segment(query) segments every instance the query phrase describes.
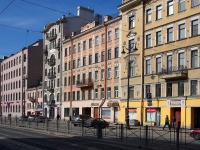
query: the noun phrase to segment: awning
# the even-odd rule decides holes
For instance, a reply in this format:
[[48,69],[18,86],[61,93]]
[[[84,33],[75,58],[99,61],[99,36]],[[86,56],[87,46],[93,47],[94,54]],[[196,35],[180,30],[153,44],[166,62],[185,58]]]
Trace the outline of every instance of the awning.
[[110,100],[109,102],[108,100],[107,106],[110,107],[119,107],[119,103],[118,100]]

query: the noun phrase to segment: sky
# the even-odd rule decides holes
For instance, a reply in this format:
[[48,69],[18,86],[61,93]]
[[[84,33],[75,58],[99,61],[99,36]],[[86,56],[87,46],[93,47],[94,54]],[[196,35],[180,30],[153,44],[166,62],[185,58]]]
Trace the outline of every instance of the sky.
[[80,6],[86,7],[94,10],[94,14],[97,13],[103,16],[108,15],[113,15],[120,12],[117,7],[122,3],[122,0],[0,0],[0,60],[4,56],[9,56],[19,51],[24,47],[26,47],[32,44],[39,39],[42,39],[42,35],[41,30],[43,30],[45,25],[52,21],[55,21],[62,17],[63,13],[67,18],[70,14],[77,15],[77,7]]

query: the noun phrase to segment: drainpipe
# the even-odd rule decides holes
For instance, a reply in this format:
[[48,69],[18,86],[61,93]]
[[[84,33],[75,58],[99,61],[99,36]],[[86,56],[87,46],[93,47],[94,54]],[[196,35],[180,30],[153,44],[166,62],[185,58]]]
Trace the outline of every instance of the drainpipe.
[[72,111],[72,85],[73,71],[72,67],[73,61],[73,42],[72,37],[70,37],[71,47],[70,53],[71,57],[70,62],[70,68],[71,72],[70,77],[70,116],[72,117],[73,116]]

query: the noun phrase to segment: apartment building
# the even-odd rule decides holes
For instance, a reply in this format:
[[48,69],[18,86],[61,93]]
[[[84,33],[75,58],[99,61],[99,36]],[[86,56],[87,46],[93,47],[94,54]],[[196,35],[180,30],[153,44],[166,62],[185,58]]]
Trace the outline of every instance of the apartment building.
[[25,110],[26,108],[27,99],[26,94],[26,89],[33,86],[38,84],[39,83],[37,82],[42,80],[42,55],[41,55],[43,48],[43,40],[38,40],[32,44],[27,47],[25,47],[21,50],[16,53],[4,58],[1,63],[1,86],[2,108],[2,115],[7,117],[10,113],[12,117],[16,116],[27,115]]
[[[2,97],[1,92],[0,93],[0,116],[2,116]],[[2,81],[3,80],[1,74],[1,70],[0,72],[0,81]],[[0,71],[1,69],[1,63],[3,59],[0,59]],[[0,85],[0,91],[1,91],[2,87]]]
[[113,122],[118,122],[118,114],[120,95],[120,76],[121,68],[120,64],[121,48],[120,38],[121,34],[121,17],[112,18],[111,16],[104,16],[104,23],[100,24],[95,21],[87,24],[81,28],[81,32],[77,34],[73,32],[71,37],[63,41],[64,70],[63,75],[64,80],[64,84],[63,115],[66,119],[71,115],[76,115],[81,114],[90,116],[96,118],[100,117],[106,120]]
[[[193,128],[200,127],[200,107],[199,90],[200,86],[199,82],[200,70],[199,58],[200,42],[200,8],[199,10],[200,0],[194,0],[187,1],[183,0],[151,0],[143,2],[138,0],[134,1],[122,1],[124,2],[119,8],[123,11],[124,17],[126,17],[125,13],[132,10],[136,12],[131,15],[134,17],[135,25],[136,27],[138,20],[142,20],[143,29],[143,33],[138,35],[138,37],[142,37],[143,45],[142,49],[144,57],[139,62],[143,63],[141,74],[142,74],[141,83],[143,86],[141,93],[143,93],[140,98],[140,104],[133,99],[130,104],[134,111],[134,118],[145,124],[153,122],[158,125],[163,125],[165,120],[166,115],[168,115],[171,121],[174,116],[176,117],[176,125],[178,125],[178,121],[182,127]],[[146,94],[151,92],[152,96],[152,106],[148,106]],[[143,12],[142,16],[137,13],[141,11]],[[131,23],[131,18],[127,22]],[[137,27],[130,30],[134,31]],[[132,86],[136,86],[134,82]],[[130,110],[129,113],[133,113]]]
[[[44,109],[44,115],[51,118],[55,118],[58,114],[62,114],[61,110],[62,110],[62,106],[63,92],[62,94],[63,88],[63,79],[62,72],[64,67],[63,64],[64,60],[63,51],[63,46],[62,42],[66,37],[70,37],[72,32],[78,32],[82,26],[83,26],[90,22],[95,21],[100,22],[101,24],[102,18],[101,20],[102,16],[98,14],[94,14],[94,10],[89,9],[81,6],[79,6],[78,9],[77,16],[73,16],[69,17],[61,16],[63,17],[57,20],[59,21],[51,22],[46,25],[42,31],[44,40],[43,63],[44,68],[43,73],[43,79]],[[60,116],[63,117],[62,115]]]

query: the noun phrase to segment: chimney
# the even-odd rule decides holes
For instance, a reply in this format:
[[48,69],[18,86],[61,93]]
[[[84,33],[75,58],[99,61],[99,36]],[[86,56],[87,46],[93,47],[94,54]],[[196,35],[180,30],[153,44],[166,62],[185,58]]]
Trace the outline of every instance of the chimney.
[[106,22],[112,19],[112,17],[108,15],[107,15],[105,16],[104,17],[104,22]]

